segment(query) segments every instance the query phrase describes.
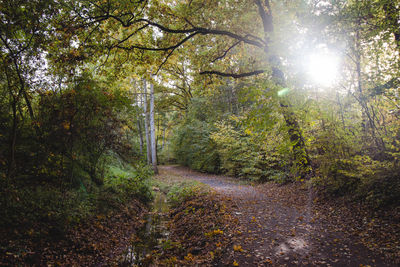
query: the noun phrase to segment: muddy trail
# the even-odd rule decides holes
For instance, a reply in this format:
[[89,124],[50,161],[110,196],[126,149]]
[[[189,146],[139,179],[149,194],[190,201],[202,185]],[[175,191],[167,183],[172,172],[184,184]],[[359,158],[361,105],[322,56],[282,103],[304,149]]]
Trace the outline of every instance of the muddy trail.
[[297,185],[288,185],[282,186],[267,184],[255,186],[239,183],[235,179],[218,175],[212,175],[196,172],[184,167],[172,166],[162,166],[162,171],[174,175],[178,175],[185,178],[198,181],[208,185],[218,193],[231,200],[233,204],[232,216],[236,217],[238,224],[237,234],[232,237],[232,243],[237,245],[227,251],[223,257],[220,265],[227,265],[250,266],[296,266],[300,265],[317,266],[398,266],[376,250],[372,250],[364,245],[362,238],[348,233],[345,228],[352,228],[351,224],[344,226],[330,221],[328,216],[324,216],[323,211],[316,208],[311,190]]

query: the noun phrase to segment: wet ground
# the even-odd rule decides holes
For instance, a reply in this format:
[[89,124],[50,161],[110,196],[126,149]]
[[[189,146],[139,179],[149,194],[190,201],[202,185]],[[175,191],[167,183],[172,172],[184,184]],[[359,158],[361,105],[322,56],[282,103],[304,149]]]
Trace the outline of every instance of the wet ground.
[[312,191],[306,188],[286,186],[281,188],[276,185],[252,186],[238,183],[236,179],[217,175],[210,175],[192,171],[186,168],[175,166],[162,166],[163,171],[207,184],[219,193],[231,199],[234,204],[233,216],[237,218],[239,226],[237,233],[233,238],[236,247],[227,252],[220,265],[226,265],[234,261],[241,266],[297,266],[301,265],[314,266],[397,266],[388,261],[380,254],[372,251],[362,244],[361,239],[341,231],[341,226],[326,220],[314,206]]
[[119,261],[119,266],[150,266],[154,258],[153,251],[159,249],[168,239],[169,233],[167,224],[169,219],[168,216],[169,209],[166,197],[164,193],[157,191],[156,190],[153,202],[151,206],[151,210],[144,219],[146,221],[141,229],[138,230],[135,235],[131,238],[131,242],[124,252]]

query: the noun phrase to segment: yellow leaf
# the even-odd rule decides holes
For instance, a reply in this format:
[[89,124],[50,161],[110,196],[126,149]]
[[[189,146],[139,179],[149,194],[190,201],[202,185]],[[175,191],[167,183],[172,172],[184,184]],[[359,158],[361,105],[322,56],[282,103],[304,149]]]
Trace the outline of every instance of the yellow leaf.
[[233,265],[234,266],[239,266],[238,262],[235,261],[237,260],[234,260]]
[[265,262],[271,264],[272,264],[272,260],[270,259],[266,259]]
[[189,261],[193,261],[194,259],[193,255],[190,253],[188,253],[185,257],[184,255],[184,259]]
[[214,229],[214,234],[223,234],[223,231],[219,229],[215,230]]
[[244,252],[243,251],[243,250],[241,246],[242,245],[234,245],[233,247],[234,251]]
[[65,130],[69,130],[70,128],[70,123],[68,122],[63,122],[62,125]]

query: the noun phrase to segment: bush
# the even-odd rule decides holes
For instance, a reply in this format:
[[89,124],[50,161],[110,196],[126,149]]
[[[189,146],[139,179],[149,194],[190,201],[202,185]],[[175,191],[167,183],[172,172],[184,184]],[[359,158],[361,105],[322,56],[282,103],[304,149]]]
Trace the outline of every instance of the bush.
[[278,136],[270,135],[268,139],[264,139],[263,136],[257,133],[253,133],[238,122],[244,119],[232,116],[230,120],[222,121],[216,124],[216,130],[212,133],[211,138],[216,144],[216,148],[221,160],[221,170],[229,175],[257,181],[266,181],[271,180],[281,182],[287,181],[289,175],[284,171],[285,165],[289,163],[282,154],[278,150],[280,145],[285,144]]
[[213,129],[212,125],[206,122],[194,119],[187,121],[176,129],[174,133],[173,146],[173,151],[178,163],[189,167],[196,170],[215,173],[218,173],[220,169],[220,163],[219,156],[216,150],[215,144],[210,137],[210,135]]
[[114,164],[108,166],[105,177],[105,189],[113,191],[117,193],[117,195],[125,201],[133,197],[137,198],[143,202],[149,202],[152,198],[150,183],[149,179],[153,173],[150,167],[139,164],[133,167],[122,162],[121,161],[115,164],[116,160],[114,158]]
[[289,157],[288,145],[278,133],[271,132],[267,139],[261,134],[257,133],[253,133],[240,122],[245,119],[241,117],[231,116],[230,119],[223,120],[215,123],[190,119],[178,127],[174,134],[174,139],[173,143],[174,153],[178,163],[188,166],[193,169],[213,173],[225,173],[239,178],[250,179],[254,181],[266,181],[270,180],[282,183],[290,180],[290,176],[286,170],[290,162]]
[[134,167],[126,163],[121,162],[119,166],[111,165],[107,165],[107,172],[104,185],[100,186],[93,184],[88,184],[88,180],[82,182],[78,188],[61,189],[48,184],[28,186],[24,184],[18,187],[14,186],[8,197],[0,199],[0,204],[2,208],[0,212],[1,219],[0,225],[4,227],[9,227],[10,223],[14,227],[31,227],[32,223],[37,224],[42,224],[43,231],[51,229],[57,229],[57,232],[63,232],[65,228],[81,221],[90,216],[100,213],[106,213],[111,210],[119,208],[133,198],[146,202],[150,201],[152,197],[150,183],[150,178],[152,171],[147,167],[139,164]]
[[367,156],[357,156],[347,159],[337,159],[332,162],[326,172],[321,173],[323,176],[316,177],[312,179],[312,183],[320,188],[324,192],[330,195],[341,196],[348,195],[353,198],[365,201],[369,205],[375,208],[399,203],[400,199],[400,167],[389,161],[380,161],[374,160]]

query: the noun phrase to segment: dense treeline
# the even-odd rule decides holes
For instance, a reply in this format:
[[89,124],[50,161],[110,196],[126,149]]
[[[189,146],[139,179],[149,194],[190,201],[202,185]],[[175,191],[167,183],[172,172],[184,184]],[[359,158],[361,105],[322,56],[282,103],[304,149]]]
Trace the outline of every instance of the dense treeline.
[[[309,184],[330,195],[347,195],[377,207],[398,203],[400,195],[399,162],[399,46],[398,22],[393,12],[398,12],[399,4],[392,1],[377,1],[370,3],[359,1],[349,1],[315,4],[309,13],[301,2],[283,7],[274,2],[276,14],[293,14],[292,8],[297,8],[293,22],[274,16],[274,25],[279,27],[274,35],[267,35],[280,41],[284,47],[274,48],[286,64],[278,68],[285,72],[285,82],[276,80],[274,63],[270,62],[270,74],[265,77],[244,78],[240,81],[233,79],[222,80],[223,85],[213,84],[211,89],[200,89],[185,108],[185,117],[171,134],[172,138],[171,148],[178,162],[199,170],[210,172],[221,172],[238,177],[262,181],[272,180],[280,182],[310,180]],[[333,50],[341,55],[340,72],[334,83],[328,84],[330,77],[321,72],[320,83],[310,83],[308,68],[314,62],[305,56],[311,48],[313,52]],[[230,60],[243,67],[247,55],[254,66],[261,64],[254,56],[254,51],[244,51],[240,48],[230,47],[224,52],[232,54]],[[292,120],[299,124],[299,129],[289,123],[285,107],[289,107]],[[328,68],[329,61],[317,65],[321,69]],[[219,72],[224,76],[239,78],[236,74]],[[293,132],[299,133],[300,139],[293,138]],[[228,63],[227,71],[231,71],[233,65]],[[312,172],[304,172],[304,167],[309,168]],[[307,33],[299,34],[301,27]],[[295,49],[291,42],[298,43]]]
[[[345,94],[340,96],[334,95],[330,98],[325,95],[323,100],[318,102],[293,93],[293,98],[297,98],[297,112],[303,131],[312,163],[313,175],[308,182],[327,193],[340,196],[347,195],[364,200],[369,204],[376,207],[397,203],[399,196],[399,168],[397,156],[398,146],[398,121],[393,111],[373,101],[367,103],[386,120],[379,132],[387,134],[372,137],[369,131],[365,129],[362,112],[358,102],[352,95]],[[290,140],[286,134],[283,119],[273,108],[264,106],[258,101],[250,101],[246,95],[242,96],[242,101],[234,100],[234,110],[222,110],[218,108],[231,101],[224,92],[220,93],[208,98],[193,98],[185,118],[172,133],[171,149],[178,163],[206,172],[223,173],[237,177],[259,181],[275,181],[281,183],[302,179],[298,176],[293,163]],[[385,147],[383,151],[374,138],[382,139]],[[268,119],[258,115],[269,113]],[[232,85],[231,90],[236,90]],[[246,88],[246,94],[250,91]],[[217,101],[223,101],[223,105]]]

